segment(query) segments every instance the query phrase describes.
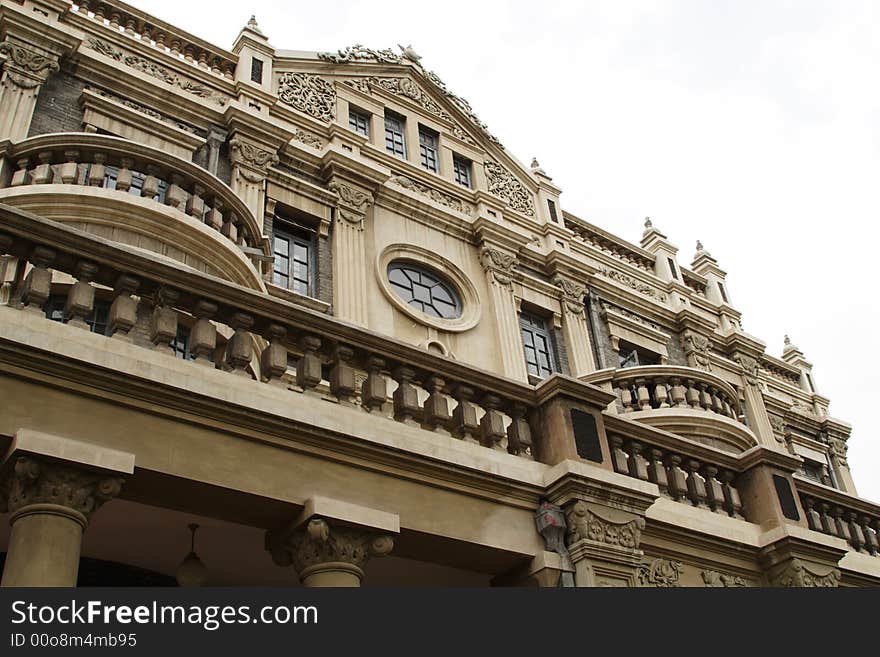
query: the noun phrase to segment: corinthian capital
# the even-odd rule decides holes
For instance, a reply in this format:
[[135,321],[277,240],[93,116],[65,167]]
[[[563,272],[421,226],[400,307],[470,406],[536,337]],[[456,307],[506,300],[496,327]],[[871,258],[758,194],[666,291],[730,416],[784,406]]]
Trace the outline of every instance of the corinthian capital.
[[484,245],[480,253],[480,259],[483,268],[494,282],[504,285],[510,285],[515,276],[514,269],[517,263],[517,258],[513,255]]
[[30,89],[40,86],[52,72],[59,70],[58,58],[9,41],[5,41],[0,44],[0,61],[5,60],[4,67],[5,73],[4,80],[8,79],[15,85],[24,89]]
[[584,314],[584,298],[586,294],[586,289],[584,285],[575,282],[561,276],[557,276],[553,279],[553,283],[560,291],[560,299],[563,305],[563,309],[575,314]]
[[51,505],[63,507],[81,516],[80,521],[85,524],[94,511],[119,493],[124,482],[123,476],[92,471],[67,464],[29,456],[18,456],[15,461],[12,469],[3,485],[5,500],[1,500],[0,509],[14,513],[33,505]]
[[337,181],[333,181],[328,184],[328,188],[337,198],[337,214],[339,218],[357,227],[361,227],[368,211],[374,200],[372,193],[362,191]]
[[233,163],[243,167],[242,175],[249,181],[255,183],[262,182],[269,168],[279,161],[278,154],[237,137],[230,140],[231,159]]

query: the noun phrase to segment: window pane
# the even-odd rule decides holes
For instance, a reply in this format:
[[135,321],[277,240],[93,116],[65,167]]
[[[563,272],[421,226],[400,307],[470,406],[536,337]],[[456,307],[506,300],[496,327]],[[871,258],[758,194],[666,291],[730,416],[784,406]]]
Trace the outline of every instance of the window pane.
[[400,262],[392,262],[388,268],[388,279],[396,295],[412,307],[431,316],[449,319],[461,316],[461,305],[458,297],[453,287],[430,272],[421,269],[416,265]]
[[520,322],[523,341],[524,355],[528,372],[534,376],[545,377],[555,371],[555,367],[551,349],[552,344],[549,331],[544,320],[538,317],[524,313],[520,315]]

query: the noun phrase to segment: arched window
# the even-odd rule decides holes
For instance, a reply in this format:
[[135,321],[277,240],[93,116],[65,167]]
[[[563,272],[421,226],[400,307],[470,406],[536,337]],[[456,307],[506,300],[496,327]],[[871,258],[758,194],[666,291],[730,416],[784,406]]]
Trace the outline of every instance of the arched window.
[[460,297],[452,285],[432,271],[410,262],[397,260],[388,265],[388,279],[395,294],[412,307],[430,316],[446,319],[454,319],[461,316],[462,308]]

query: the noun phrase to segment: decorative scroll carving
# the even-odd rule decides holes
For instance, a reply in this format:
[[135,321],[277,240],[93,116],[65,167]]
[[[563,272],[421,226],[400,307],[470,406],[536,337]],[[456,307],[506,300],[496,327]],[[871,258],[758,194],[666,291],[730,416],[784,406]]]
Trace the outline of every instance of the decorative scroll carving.
[[652,287],[626,274],[612,269],[602,268],[599,273],[608,279],[616,281],[626,286],[631,288],[644,295],[665,303],[667,299],[665,294],[656,290]]
[[318,53],[318,58],[327,61],[335,63],[367,62],[390,63],[397,64],[401,63],[402,56],[390,49],[378,50],[373,50],[366,47],[361,44],[355,44],[335,53],[325,52]]
[[5,55],[6,61],[5,67],[7,79],[17,86],[23,89],[33,89],[42,84],[49,75],[59,70],[59,64],[55,58],[20,46],[9,41],[0,42],[0,55]]
[[510,172],[497,162],[487,159],[484,163],[488,184],[489,192],[505,200],[513,209],[529,216],[535,216],[534,199],[532,195]]
[[703,580],[706,587],[749,587],[748,583],[743,577],[728,574],[708,569],[704,569],[701,574]]
[[267,539],[267,546],[275,563],[281,566],[292,565],[299,574],[309,568],[332,562],[342,562],[362,569],[370,558],[385,556],[393,549],[393,536],[348,527],[332,526],[322,519],[311,519],[306,526],[284,537],[270,535]]
[[323,140],[316,136],[299,129],[297,129],[293,135],[293,139],[300,142],[318,149],[323,148],[324,143]]
[[76,468],[62,463],[50,462],[28,456],[21,456],[16,459],[13,469],[5,483],[6,509],[1,509],[13,512],[34,504],[54,504],[71,509],[83,515],[87,520],[93,512],[105,502],[115,497],[120,492],[125,478]]
[[288,72],[281,76],[279,83],[278,96],[281,101],[302,112],[328,123],[332,121],[334,117],[336,100],[336,93],[333,84],[320,77],[306,73]]
[[594,512],[583,502],[578,501],[565,513],[568,527],[566,541],[569,546],[580,540],[588,540],[632,550],[638,550],[640,541],[641,533],[645,526],[645,519],[638,517],[621,522],[616,522],[602,518]]
[[395,176],[390,179],[390,182],[402,187],[429,197],[430,199],[455,211],[470,215],[473,211],[472,207],[456,198],[427,186],[404,176]]
[[847,454],[848,446],[845,440],[835,437],[829,437],[827,441],[831,450],[832,454],[836,459],[839,465],[843,467],[848,467]]
[[328,189],[336,195],[338,200],[337,209],[337,213],[340,218],[357,227],[361,227],[365,218],[367,210],[373,202],[373,198],[372,194],[360,191],[338,182],[333,181],[328,185]]
[[255,168],[261,169],[265,169],[273,165],[279,161],[278,156],[272,152],[236,138],[230,140],[230,145],[232,153],[233,161],[245,163]]
[[683,570],[683,566],[682,562],[665,559],[655,559],[649,564],[643,564],[638,568],[637,575],[637,580],[640,586],[647,587],[680,587],[680,577]]
[[517,263],[516,256],[485,246],[481,249],[480,258],[483,269],[491,276],[494,281],[502,285],[510,285],[515,276],[514,269]]
[[684,335],[686,355],[693,360],[695,366],[700,369],[708,372],[712,372],[710,353],[710,342],[709,338],[700,334],[687,331]]
[[171,85],[175,86],[188,93],[215,102],[220,105],[225,105],[228,100],[224,95],[219,93],[209,86],[178,75],[155,62],[137,55],[127,54],[106,41],[94,37],[90,37],[86,40],[90,48],[106,56],[121,62],[131,68],[144,73]]
[[615,305],[603,302],[602,305],[602,309],[603,317],[610,313],[620,315],[648,327],[658,331],[662,331],[662,328],[657,324],[648,320],[641,316],[633,312]]
[[733,359],[736,362],[742,367],[744,377],[748,384],[756,387],[760,387],[759,371],[760,367],[758,361],[752,357],[741,354],[736,354]]
[[585,286],[560,276],[556,276],[553,280],[553,284],[561,291],[560,295],[564,310],[574,314],[584,314],[584,298],[586,294],[586,290]]
[[803,562],[796,558],[792,558],[784,569],[780,570],[771,580],[773,585],[779,587],[838,587],[842,575],[838,569],[833,568],[825,575],[820,575],[807,568]]

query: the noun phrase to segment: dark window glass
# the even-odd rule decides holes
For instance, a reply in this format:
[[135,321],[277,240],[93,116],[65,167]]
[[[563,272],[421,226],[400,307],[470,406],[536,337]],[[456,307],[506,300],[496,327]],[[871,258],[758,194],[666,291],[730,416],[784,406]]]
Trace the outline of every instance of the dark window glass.
[[263,61],[253,56],[252,61],[251,79],[254,83],[262,84],[263,80]]
[[349,127],[355,132],[365,136],[369,136],[370,115],[350,107],[349,113]]
[[619,358],[619,367],[624,368],[648,365],[656,365],[660,364],[660,355],[638,348],[633,345],[621,342],[618,354]]
[[170,346],[176,357],[188,360],[195,360],[195,355],[190,352],[188,343],[190,334],[190,329],[178,323],[177,331],[174,339],[171,341]]
[[526,363],[529,374],[543,378],[556,371],[552,350],[552,342],[546,321],[542,318],[526,313],[520,313],[520,324]]
[[468,160],[459,156],[454,156],[453,158],[454,178],[455,182],[470,189],[471,187],[471,162]]
[[671,273],[671,274],[674,279],[678,279],[678,275],[677,268],[675,264],[675,262],[672,258],[668,258],[668,263]]
[[314,242],[312,236],[301,233],[295,233],[276,228],[273,237],[274,260],[273,265],[273,283],[302,295],[309,296],[313,295],[314,281]]
[[422,166],[426,169],[435,173],[439,171],[438,160],[438,138],[437,134],[419,125],[420,154]]
[[436,274],[417,265],[405,262],[392,262],[388,268],[388,279],[394,292],[409,305],[430,316],[453,320],[461,315],[461,302],[454,288]]
[[391,153],[405,159],[404,120],[394,115],[386,114],[385,119],[385,129],[386,149]]
[[722,299],[724,303],[728,303],[728,298],[723,284],[719,281],[718,284],[719,291],[721,295]]
[[558,223],[557,209],[554,201],[548,199],[548,207],[550,216],[552,221]]
[[[91,332],[107,336],[109,327],[108,322],[110,305],[110,301],[95,299],[92,313],[85,318]],[[53,295],[49,297],[44,308],[46,317],[51,320],[66,323],[71,319],[64,312],[66,301],[66,295]]]
[[[136,196],[141,196],[143,185],[146,175],[135,171],[131,171],[131,183],[128,192]],[[118,174],[118,168],[113,166],[106,166],[105,171],[104,187],[108,189],[116,189]],[[167,184],[164,180],[159,180],[158,192],[152,199],[164,204]]]

